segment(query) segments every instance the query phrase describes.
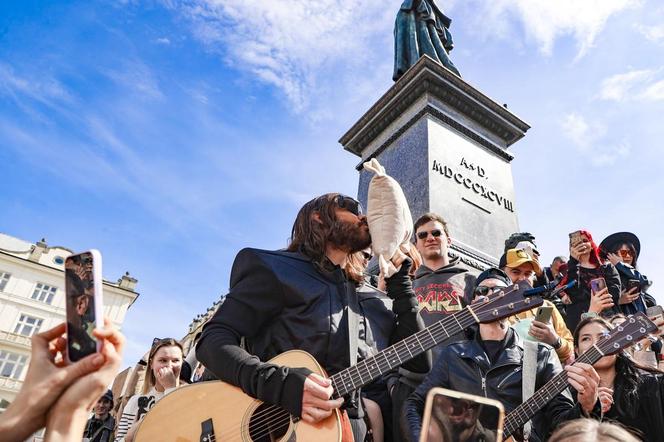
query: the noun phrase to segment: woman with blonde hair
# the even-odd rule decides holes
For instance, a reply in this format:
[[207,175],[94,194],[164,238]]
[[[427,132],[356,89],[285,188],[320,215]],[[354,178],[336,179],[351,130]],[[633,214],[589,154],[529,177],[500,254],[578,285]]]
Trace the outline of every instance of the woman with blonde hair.
[[606,422],[600,422],[590,419],[578,419],[569,422],[563,425],[556,430],[549,439],[549,442],[638,442],[639,440],[621,426]]
[[145,415],[161,398],[180,386],[180,372],[183,361],[183,347],[179,342],[172,338],[159,339],[155,338],[148,357],[146,374],[141,394],[132,396],[127,403],[123,411],[116,433],[115,442],[131,442],[139,423]]

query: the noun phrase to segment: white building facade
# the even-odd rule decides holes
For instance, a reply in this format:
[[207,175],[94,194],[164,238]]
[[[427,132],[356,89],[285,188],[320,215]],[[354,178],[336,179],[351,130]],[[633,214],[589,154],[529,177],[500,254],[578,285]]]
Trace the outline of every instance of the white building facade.
[[[73,251],[61,246],[49,247],[43,239],[35,244],[0,233],[0,413],[10,404],[20,389],[30,360],[30,337],[41,330],[47,330],[65,321],[64,261]],[[117,328],[121,328],[128,309],[139,295],[135,290],[137,281],[127,273],[115,282],[103,281],[104,314],[110,319]]]

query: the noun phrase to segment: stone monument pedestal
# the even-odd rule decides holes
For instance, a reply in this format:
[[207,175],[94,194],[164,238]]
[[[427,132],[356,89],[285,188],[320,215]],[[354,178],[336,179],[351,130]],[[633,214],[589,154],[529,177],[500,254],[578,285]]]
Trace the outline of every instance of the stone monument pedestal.
[[372,175],[362,169],[362,163],[375,157],[401,185],[408,200],[414,221],[425,212],[436,212],[447,220],[452,240],[451,254],[460,256],[465,264],[477,269],[483,269],[496,264],[503,251],[504,241],[511,233],[519,231],[511,169],[512,154],[507,151],[508,147],[523,137],[530,126],[505,108],[429,57],[423,56],[378,100],[340,140],[341,146],[363,159],[357,168],[360,172],[358,198],[366,206],[369,181]]

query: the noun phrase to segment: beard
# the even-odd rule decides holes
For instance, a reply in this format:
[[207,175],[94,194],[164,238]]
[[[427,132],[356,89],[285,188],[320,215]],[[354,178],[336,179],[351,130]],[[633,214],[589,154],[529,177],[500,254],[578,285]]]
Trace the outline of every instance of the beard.
[[329,242],[333,244],[340,249],[352,253],[358,252],[365,249],[371,245],[371,238],[366,220],[363,220],[356,223],[351,223],[336,221],[332,224],[327,238]]

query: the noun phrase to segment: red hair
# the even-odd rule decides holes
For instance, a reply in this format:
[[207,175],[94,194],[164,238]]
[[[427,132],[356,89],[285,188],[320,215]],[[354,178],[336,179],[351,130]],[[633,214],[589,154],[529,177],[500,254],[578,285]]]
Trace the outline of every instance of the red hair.
[[[580,233],[586,237],[589,241],[591,249],[589,260],[591,263],[597,267],[599,267],[603,264],[603,260],[600,257],[600,253],[599,248],[594,241],[590,232],[585,230],[580,230]],[[565,285],[570,281],[567,273],[564,278],[560,282],[557,287],[560,287]]]
[[581,234],[585,236],[589,241],[592,249],[590,255],[590,262],[598,267],[602,265],[604,261],[600,257],[599,249],[592,237],[591,233],[585,230],[580,230]]

